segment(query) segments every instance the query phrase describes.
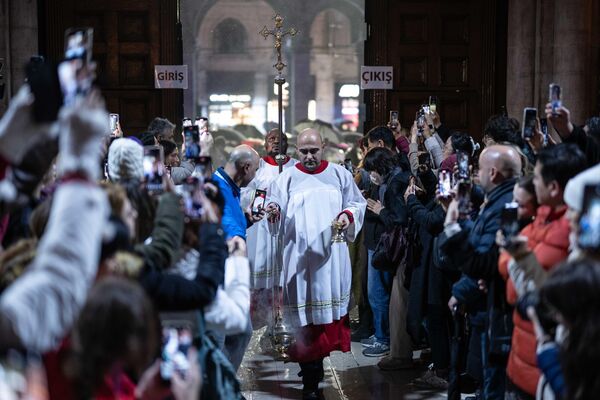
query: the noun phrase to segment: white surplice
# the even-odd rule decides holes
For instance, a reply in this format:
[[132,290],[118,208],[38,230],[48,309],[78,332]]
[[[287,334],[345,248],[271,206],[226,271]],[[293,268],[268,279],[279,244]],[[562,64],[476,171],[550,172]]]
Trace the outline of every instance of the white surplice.
[[283,240],[283,269],[280,280],[286,282],[283,294],[287,318],[295,326],[317,325],[328,324],[340,319],[348,313],[352,272],[347,243],[332,243],[332,222],[343,212],[351,214],[353,221],[346,233],[347,241],[353,241],[361,228],[367,203],[356,185],[350,172],[338,164],[323,162],[316,173],[305,172],[300,164],[283,172],[274,182],[267,203],[274,202],[281,207],[283,222],[282,230]]
[[[265,217],[264,219],[250,227],[247,231],[247,247],[251,270],[251,289],[264,289],[273,287],[273,275],[278,276],[279,270],[273,270],[271,256],[272,258],[272,238],[268,227],[269,223]],[[259,168],[254,179],[246,187],[241,189],[241,204],[243,208],[249,207],[254,197],[255,189],[267,190],[267,199],[270,194],[269,189],[271,183],[279,176],[279,167],[272,158],[266,157],[260,160]],[[291,157],[283,166],[283,170],[293,167],[298,161]],[[282,263],[276,263],[278,266]]]

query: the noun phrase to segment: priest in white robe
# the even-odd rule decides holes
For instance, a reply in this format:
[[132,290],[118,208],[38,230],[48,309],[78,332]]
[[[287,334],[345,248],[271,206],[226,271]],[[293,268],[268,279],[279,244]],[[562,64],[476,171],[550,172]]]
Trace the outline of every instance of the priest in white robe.
[[[270,289],[274,286],[274,279],[280,275],[280,270],[275,270],[275,265],[281,266],[281,262],[273,264],[273,242],[269,227],[269,223],[266,218],[247,229],[247,246],[251,272],[252,306],[252,317],[254,330],[271,323],[272,317],[270,311],[272,307],[272,293]],[[283,166],[284,171],[294,166],[298,161],[287,156],[288,145],[287,136],[283,135],[283,140],[280,144],[279,129],[272,129],[265,137],[265,150],[267,155],[260,160],[259,168],[256,173],[255,177],[246,187],[242,188],[241,199],[242,208],[246,209],[251,206],[256,189],[267,191],[267,199],[270,195],[270,187],[272,183],[279,175],[279,167],[275,158],[279,153],[281,146],[282,154],[286,154]]]
[[278,212],[282,219],[283,251],[283,269],[281,275],[285,312],[285,322],[294,328],[295,341],[288,352],[292,360],[300,363],[304,387],[303,399],[318,399],[318,384],[323,378],[323,360],[332,350],[350,351],[350,332],[348,310],[352,271],[347,243],[332,243],[332,223],[335,219],[342,224],[346,240],[353,241],[361,228],[366,206],[366,201],[355,184],[352,175],[342,166],[322,161],[323,145],[321,137],[315,130],[307,129],[298,136],[298,152],[300,163],[282,173],[272,185],[266,212]]

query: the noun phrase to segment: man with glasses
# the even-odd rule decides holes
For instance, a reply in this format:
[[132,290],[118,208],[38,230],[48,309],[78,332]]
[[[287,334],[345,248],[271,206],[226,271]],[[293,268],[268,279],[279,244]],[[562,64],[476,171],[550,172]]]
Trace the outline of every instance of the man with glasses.
[[350,331],[348,314],[351,280],[351,265],[347,244],[333,239],[333,224],[342,229],[344,239],[353,241],[361,228],[366,206],[366,202],[355,183],[351,174],[342,166],[322,160],[324,146],[318,131],[308,129],[299,134],[297,146],[300,162],[282,173],[272,185],[267,210],[271,215],[271,221],[282,218],[283,252],[283,268],[281,279],[283,283],[284,323],[295,328],[295,341],[288,351],[291,360],[300,363],[303,386],[303,399],[318,399],[318,384],[324,377],[323,360],[332,350],[350,351]]

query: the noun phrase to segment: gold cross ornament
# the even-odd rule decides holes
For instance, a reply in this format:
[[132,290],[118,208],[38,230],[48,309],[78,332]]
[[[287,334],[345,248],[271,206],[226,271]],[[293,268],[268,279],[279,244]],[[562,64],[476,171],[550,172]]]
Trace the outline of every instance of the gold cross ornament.
[[281,54],[282,40],[286,35],[294,36],[299,32],[294,28],[290,28],[284,32],[282,28],[284,19],[280,14],[276,14],[274,18],[275,22],[275,29],[269,30],[266,26],[258,33],[266,39],[271,35],[275,37],[275,42],[274,46],[277,52],[277,62],[274,66],[280,74],[284,67],[287,65],[283,63]]

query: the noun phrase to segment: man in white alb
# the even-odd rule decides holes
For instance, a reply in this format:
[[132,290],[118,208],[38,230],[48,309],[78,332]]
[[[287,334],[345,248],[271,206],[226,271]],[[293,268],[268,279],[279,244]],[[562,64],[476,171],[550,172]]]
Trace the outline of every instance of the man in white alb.
[[[262,304],[266,301],[265,296],[260,296],[259,291],[271,288],[273,284],[271,252],[271,237],[268,220],[264,219],[247,229],[247,241],[248,257],[251,268],[251,288],[255,291],[253,295],[264,301],[257,301]],[[281,148],[282,154],[286,155],[283,166],[283,170],[293,167],[298,161],[287,156],[288,145],[287,136],[283,135],[283,140],[280,144],[279,129],[273,129],[265,136],[265,149],[267,155],[260,160],[259,168],[256,173],[255,177],[242,191],[242,207],[245,209],[250,206],[254,199],[256,189],[267,191],[267,199],[270,195],[269,188],[271,184],[279,175],[279,167],[275,159]],[[253,328],[260,329],[260,323]]]
[[321,137],[315,130],[307,129],[298,136],[298,151],[300,163],[286,170],[273,182],[266,212],[274,213],[278,210],[283,220],[282,228],[283,242],[283,270],[281,274],[286,321],[294,328],[295,341],[288,352],[292,361],[299,362],[303,381],[303,399],[318,399],[318,383],[323,379],[323,360],[332,350],[350,351],[350,333],[348,313],[351,279],[351,266],[347,243],[332,243],[332,222],[336,220],[343,225],[345,239],[353,241],[361,227],[366,207],[366,201],[355,184],[352,175],[344,167],[322,160],[323,146]]

